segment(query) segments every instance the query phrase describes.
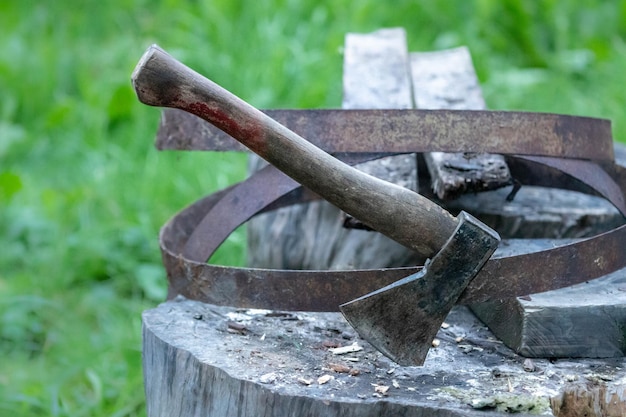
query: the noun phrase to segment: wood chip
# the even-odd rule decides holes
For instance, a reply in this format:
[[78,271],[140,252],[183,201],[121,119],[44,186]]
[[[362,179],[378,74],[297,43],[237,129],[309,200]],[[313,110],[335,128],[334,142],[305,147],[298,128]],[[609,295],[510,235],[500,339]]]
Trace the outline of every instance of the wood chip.
[[227,326],[227,332],[232,334],[236,334],[245,335],[248,329],[247,330],[246,326],[240,323],[232,321],[228,321]]
[[259,381],[264,384],[271,384],[275,382],[277,378],[277,374],[273,372],[262,375],[259,379]]
[[351,368],[349,372],[349,375],[353,376],[357,376],[360,375],[361,371],[360,370],[356,368]]
[[331,363],[330,365],[329,363],[329,368],[335,372],[340,373],[349,373],[351,369],[351,368],[345,365],[341,364]]
[[330,375],[326,374],[321,376],[317,379],[318,384],[321,385],[325,384],[334,379],[334,377]]
[[228,324],[228,328],[239,331],[244,331],[246,330],[246,326],[240,323],[232,321],[229,321]]
[[334,348],[330,348],[329,351],[335,355],[339,355],[348,353],[352,353],[363,350],[364,349],[360,346],[359,346],[357,342],[355,342],[351,345],[342,347]]
[[312,384],[313,380],[311,379],[303,378],[301,377],[297,380],[300,384],[308,386]]
[[380,395],[386,396],[388,391],[390,387],[385,385],[373,384],[372,385],[374,388],[375,393],[382,394]]
[[398,384],[397,380],[393,379],[395,380],[392,380],[392,386],[397,389],[401,388],[400,387],[399,382]]

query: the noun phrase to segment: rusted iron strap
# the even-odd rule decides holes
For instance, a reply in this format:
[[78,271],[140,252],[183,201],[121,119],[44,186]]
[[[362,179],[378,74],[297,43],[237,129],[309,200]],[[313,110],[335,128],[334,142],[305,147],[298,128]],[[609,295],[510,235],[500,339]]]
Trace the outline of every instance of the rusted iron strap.
[[[221,305],[274,309],[320,311],[336,311],[339,305],[418,271],[420,267],[341,271],[302,271],[255,269],[219,266],[192,259],[182,255],[194,231],[202,230],[201,222],[212,232],[203,236],[209,243],[196,255],[209,257],[232,230],[266,207],[298,202],[306,193],[297,193],[298,185],[270,166],[243,182],[205,198],[186,208],[167,223],[161,231],[160,240],[163,257],[170,283],[170,296],[181,294],[189,298]],[[560,288],[600,277],[626,267],[626,224],[613,230],[581,241],[544,251],[513,256],[492,258],[460,297],[459,302],[465,304],[524,295]],[[517,159],[520,172],[534,172],[525,179],[527,184],[533,184],[533,178],[539,178],[541,184],[603,194],[594,188],[598,178],[585,179],[583,175],[572,183],[569,175],[554,173],[559,162]],[[608,164],[604,168],[607,176],[619,189],[621,196],[626,195],[626,170],[623,166]],[[272,184],[268,188],[260,184]]]
[[[405,109],[401,110],[266,110],[268,115],[329,153],[380,152],[400,153],[425,152],[437,149],[443,152],[477,152],[586,159],[597,161],[613,161],[614,156],[610,122],[604,119],[540,113],[489,111],[427,110]],[[245,147],[220,130],[196,116],[177,109],[165,109],[162,114],[156,145],[158,149],[187,150],[244,151]]]
[[517,180],[523,184],[531,185],[540,185],[577,191],[602,197],[606,199],[616,207],[626,217],[626,206],[625,195],[616,181],[605,171],[613,165],[602,167],[594,162],[561,158],[517,156],[508,160],[517,162],[512,164],[516,167],[510,167],[512,173]]

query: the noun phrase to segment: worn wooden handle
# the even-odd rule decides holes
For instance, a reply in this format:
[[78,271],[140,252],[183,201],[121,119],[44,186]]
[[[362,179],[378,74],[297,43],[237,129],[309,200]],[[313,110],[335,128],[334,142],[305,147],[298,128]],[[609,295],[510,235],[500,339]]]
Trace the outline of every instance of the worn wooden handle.
[[367,225],[426,257],[430,257],[437,253],[454,231],[458,222],[456,218],[437,205],[415,192],[373,177],[345,164],[328,154],[234,95],[176,60],[156,45],[152,45],[141,58],[132,75],[132,82],[140,101],[151,106],[169,107],[181,109],[199,116],[227,133],[292,178]]

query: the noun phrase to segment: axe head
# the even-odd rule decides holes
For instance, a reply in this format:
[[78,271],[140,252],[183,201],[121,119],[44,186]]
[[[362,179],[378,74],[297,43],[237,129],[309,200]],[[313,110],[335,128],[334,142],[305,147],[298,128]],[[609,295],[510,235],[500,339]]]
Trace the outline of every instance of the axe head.
[[498,246],[500,238],[496,232],[469,214],[462,212],[458,215],[459,223],[454,233],[439,252],[417,273],[340,306],[342,313],[363,339],[371,343],[375,348],[400,365],[409,366],[423,365],[430,347],[441,325],[465,288],[490,257]]

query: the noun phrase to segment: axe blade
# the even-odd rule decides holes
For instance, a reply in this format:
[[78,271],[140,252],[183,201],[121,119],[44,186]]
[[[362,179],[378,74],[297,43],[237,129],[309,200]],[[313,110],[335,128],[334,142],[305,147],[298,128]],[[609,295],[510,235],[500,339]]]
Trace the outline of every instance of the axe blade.
[[496,232],[469,214],[462,212],[458,215],[459,223],[454,233],[439,252],[429,261],[421,271],[340,306],[342,313],[363,339],[369,342],[378,350],[397,363],[404,366],[419,366],[423,365],[430,347],[441,325],[465,288],[486,262],[497,248],[500,238]]

